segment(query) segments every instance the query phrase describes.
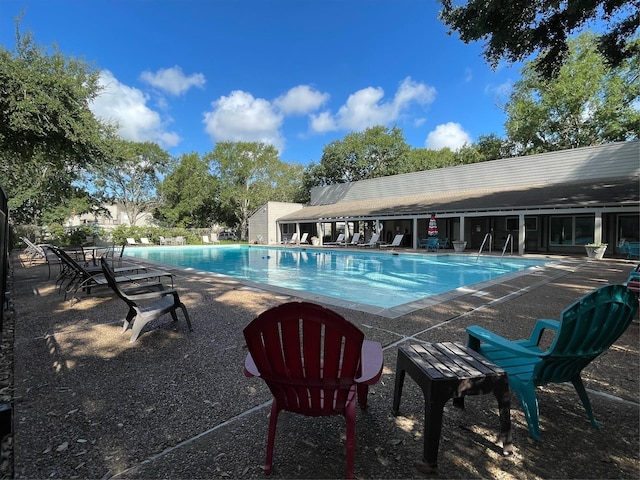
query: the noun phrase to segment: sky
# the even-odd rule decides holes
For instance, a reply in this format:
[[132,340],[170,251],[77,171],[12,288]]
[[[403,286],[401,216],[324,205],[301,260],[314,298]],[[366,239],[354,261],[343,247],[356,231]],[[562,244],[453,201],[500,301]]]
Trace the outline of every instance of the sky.
[[438,19],[439,3],[434,0],[0,0],[0,44],[9,51],[15,47],[16,18],[22,13],[21,33],[30,32],[38,46],[49,47],[55,44],[65,56],[83,60],[99,70],[103,91],[89,108],[102,120],[118,122],[120,136],[128,141],[154,141],[174,156],[194,152],[205,155],[220,141],[258,141],[275,145],[283,161],[300,164],[319,163],[325,146],[350,134],[377,125],[400,128],[411,148],[456,149],[487,134],[504,135],[505,114],[502,109],[522,65],[500,65],[495,71],[483,60],[481,43],[464,44],[455,33],[448,35],[446,26]]

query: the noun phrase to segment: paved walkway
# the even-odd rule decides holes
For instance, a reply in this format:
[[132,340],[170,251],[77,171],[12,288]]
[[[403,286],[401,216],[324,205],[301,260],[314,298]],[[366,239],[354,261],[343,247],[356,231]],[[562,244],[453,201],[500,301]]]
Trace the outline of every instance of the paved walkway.
[[[106,290],[84,298],[73,305],[56,292],[44,266],[25,267],[14,257],[11,291],[15,320],[14,478],[262,478],[270,395],[261,381],[243,377],[242,366],[246,352],[241,329],[261,311],[293,298],[218,278],[204,278],[178,270],[175,283],[190,312],[195,332],[189,333],[182,318],[176,325],[168,316],[149,325],[133,346],[119,331],[126,307]],[[497,438],[499,424],[495,399],[491,396],[468,397],[464,412],[446,405],[438,472],[429,478],[635,478],[640,478],[640,354],[638,325],[636,321],[609,351],[586,368],[584,377],[601,430],[592,429],[572,385],[550,385],[539,389],[543,442],[532,441],[514,396],[512,414],[516,454],[503,458]],[[492,285],[393,319],[332,306],[364,331],[368,339],[380,341],[385,349],[385,368],[381,382],[370,390],[368,411],[358,411],[356,431],[356,476],[360,478],[425,478],[416,466],[422,454],[424,406],[420,389],[407,377],[400,416],[391,415],[397,346],[416,341],[466,341],[465,326],[480,324],[509,338],[524,338],[537,318],[557,318],[562,308],[597,286],[624,281],[634,263],[622,260],[585,261],[580,258],[567,258],[558,265]],[[278,426],[272,478],[341,478],[345,471],[343,418],[308,418],[282,413]]]

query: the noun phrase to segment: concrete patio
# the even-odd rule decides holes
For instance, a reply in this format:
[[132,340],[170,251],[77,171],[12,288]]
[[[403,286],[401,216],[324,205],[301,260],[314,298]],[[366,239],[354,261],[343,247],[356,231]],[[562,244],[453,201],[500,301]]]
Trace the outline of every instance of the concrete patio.
[[[246,351],[241,329],[261,311],[294,298],[226,279],[206,277],[176,269],[175,284],[190,313],[195,331],[189,332],[181,316],[177,325],[168,315],[147,326],[135,345],[120,333],[126,305],[104,288],[72,305],[57,292],[45,266],[24,266],[14,253],[11,295],[15,316],[14,365],[14,478],[131,478],[148,479],[241,478],[343,478],[345,471],[344,418],[310,418],[281,413],[277,432],[273,473],[268,477],[262,472],[271,394],[261,380],[244,378],[242,369]],[[391,414],[397,345],[414,342],[466,341],[465,328],[476,323],[512,339],[526,337],[537,318],[555,318],[570,303],[599,285],[624,282],[636,262],[614,259],[594,261],[568,257],[556,265],[482,288],[394,319],[339,307],[332,307],[362,329],[368,339],[381,342],[385,350],[385,368],[381,382],[370,389],[368,410],[357,412],[355,469],[357,478],[495,478],[499,479],[640,478],[640,344],[637,318],[616,345],[586,368],[583,375],[601,430],[593,430],[572,385],[549,385],[538,389],[543,442],[531,440],[516,396],[511,400],[515,455],[504,457],[497,439],[499,422],[495,397],[488,395],[468,397],[465,411],[446,405],[437,473],[426,475],[419,470],[423,444],[424,403],[420,389],[407,377],[399,417]]]

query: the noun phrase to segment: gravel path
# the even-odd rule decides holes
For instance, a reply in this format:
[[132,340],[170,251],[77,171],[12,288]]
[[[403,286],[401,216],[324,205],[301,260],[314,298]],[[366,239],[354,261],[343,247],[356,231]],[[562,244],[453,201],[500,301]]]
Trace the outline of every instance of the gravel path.
[[[3,478],[137,478],[142,479],[265,478],[262,467],[266,442],[270,394],[261,381],[241,375],[245,351],[241,328],[263,310],[293,298],[218,278],[204,278],[178,270],[175,284],[188,308],[195,331],[190,334],[181,318],[176,324],[167,316],[148,325],[135,345],[119,332],[126,306],[106,290],[65,303],[42,266],[26,267],[14,256],[11,298],[0,353],[0,396],[14,405],[14,434],[5,439],[1,466]],[[385,368],[381,382],[370,390],[369,409],[357,412],[356,469],[357,478],[494,478],[499,479],[640,478],[640,339],[637,320],[613,347],[584,370],[584,377],[601,430],[592,429],[572,385],[549,385],[539,389],[543,442],[531,440],[516,397],[511,402],[515,455],[504,457],[497,439],[498,420],[496,400],[488,395],[467,398],[465,411],[446,406],[437,472],[427,475],[421,471],[424,407],[421,390],[407,377],[399,417],[391,415],[397,345],[419,341],[466,341],[465,328],[476,323],[510,338],[524,338],[537,318],[555,318],[566,305],[599,285],[623,282],[633,264],[621,260],[585,261],[567,258],[562,264],[491,286],[392,320],[343,308],[333,308],[362,329],[368,339],[381,342],[385,349]],[[341,478],[344,474],[344,418],[304,418],[283,412],[279,421],[272,478]]]

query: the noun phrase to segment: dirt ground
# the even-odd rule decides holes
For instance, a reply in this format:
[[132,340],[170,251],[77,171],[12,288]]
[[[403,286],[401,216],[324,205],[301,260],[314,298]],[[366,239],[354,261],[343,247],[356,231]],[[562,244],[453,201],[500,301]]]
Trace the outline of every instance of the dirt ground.
[[[244,378],[241,370],[246,352],[241,329],[264,309],[296,298],[245,286],[238,282],[176,270],[176,285],[193,321],[194,332],[189,332],[182,318],[176,324],[167,316],[148,325],[135,345],[120,333],[125,304],[104,290],[71,303],[58,293],[44,266],[27,266],[13,255],[10,307],[5,320],[0,356],[0,400],[12,402],[14,431],[3,441],[2,478],[128,478],[145,479],[264,478],[263,465],[271,394],[260,380]],[[367,338],[383,343],[385,368],[381,382],[370,389],[368,410],[357,410],[355,471],[358,478],[602,479],[640,479],[640,342],[638,317],[614,346],[582,372],[601,429],[593,429],[571,384],[553,384],[538,388],[541,418],[542,442],[530,438],[517,398],[513,396],[511,413],[516,453],[504,457],[498,438],[498,416],[495,398],[490,395],[467,397],[464,411],[446,404],[437,472],[422,472],[424,401],[419,387],[407,376],[398,417],[391,412],[398,345],[415,342],[466,341],[465,327],[479,324],[510,339],[525,338],[537,318],[557,318],[563,308],[592,289],[605,284],[623,282],[635,263],[618,259],[592,260],[564,258],[559,263],[394,319],[331,306],[364,331]],[[279,418],[272,478],[340,478],[344,476],[344,418],[311,418],[282,413]]]

